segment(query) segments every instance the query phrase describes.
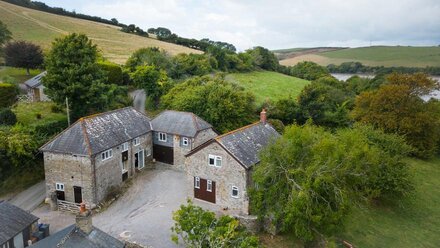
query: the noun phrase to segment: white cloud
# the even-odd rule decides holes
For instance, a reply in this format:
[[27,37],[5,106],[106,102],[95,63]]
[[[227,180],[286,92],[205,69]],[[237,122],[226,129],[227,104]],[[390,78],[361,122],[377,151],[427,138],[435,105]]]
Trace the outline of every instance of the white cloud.
[[78,12],[109,18],[115,17],[120,21],[126,23],[133,23],[145,29],[152,27],[163,26],[184,37],[197,38],[207,38],[225,41],[235,44],[241,50],[257,45],[261,45],[272,49],[293,47],[328,46],[358,46],[369,45],[371,40],[376,45],[382,44],[421,45],[431,44],[435,45],[440,43],[440,0],[354,0],[350,1],[340,0],[297,0],[293,1],[271,0],[244,0],[240,1],[228,0],[190,0],[186,1],[172,0],[132,0],[128,1],[116,0],[62,1],[50,0],[45,2],[53,6],[60,6],[70,10],[74,9]]

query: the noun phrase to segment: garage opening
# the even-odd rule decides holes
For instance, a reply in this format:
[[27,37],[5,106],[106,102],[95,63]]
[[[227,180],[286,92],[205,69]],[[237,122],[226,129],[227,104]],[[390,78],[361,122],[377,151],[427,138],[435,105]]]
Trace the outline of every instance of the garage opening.
[[159,145],[154,145],[153,148],[153,156],[156,160],[156,161],[165,163],[173,165],[174,163],[174,152],[172,147],[168,147]]

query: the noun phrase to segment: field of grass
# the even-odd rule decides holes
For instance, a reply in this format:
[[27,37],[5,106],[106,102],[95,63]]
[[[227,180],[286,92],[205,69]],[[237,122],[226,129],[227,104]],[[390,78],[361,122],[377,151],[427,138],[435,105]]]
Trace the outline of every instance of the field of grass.
[[0,66],[0,82],[4,81],[7,77],[11,77],[13,79],[13,83],[18,83],[16,84],[22,83],[40,73],[40,70],[30,70],[30,75],[27,75],[25,69],[10,67],[8,67]]
[[13,107],[13,111],[17,117],[17,121],[25,126],[31,126],[38,125],[43,123],[61,120],[66,120],[67,123],[67,117],[65,113],[52,113],[51,108],[55,104],[51,102],[35,102],[33,103],[19,103]]
[[51,44],[54,39],[73,32],[86,34],[95,42],[102,51],[104,56],[110,60],[117,63],[124,63],[131,53],[136,50],[143,47],[158,47],[163,49],[173,55],[180,53],[201,53],[200,51],[150,38],[146,38],[131,34],[121,32],[119,27],[80,19],[57,15],[26,8],[14,5],[0,1],[0,20],[7,25],[15,40],[25,40],[33,42],[42,46],[44,50],[48,50]]
[[275,72],[265,71],[254,71],[256,72],[244,73],[236,73],[230,74],[225,78],[229,81],[234,82],[240,85],[255,94],[257,103],[260,104],[269,99],[273,101],[282,98],[291,96],[295,98],[308,83],[309,85],[309,81],[293,77]]
[[353,212],[348,219],[345,233],[341,237],[357,247],[386,247],[390,248],[409,247],[439,247],[440,241],[440,158],[430,160],[426,161],[414,159],[410,159],[411,170],[415,184],[415,191],[413,196],[399,206],[391,207],[355,208]]
[[335,64],[339,64],[343,62],[356,61],[360,62],[365,65],[376,66],[384,66],[388,67],[395,66],[416,67],[435,66],[440,66],[440,47],[436,46],[428,47],[389,46],[376,46],[372,47],[367,47],[343,49],[332,51],[320,52],[309,54],[305,54],[297,56],[293,56],[289,58],[281,60],[280,63],[284,65],[293,65],[302,61],[313,61],[322,65]]

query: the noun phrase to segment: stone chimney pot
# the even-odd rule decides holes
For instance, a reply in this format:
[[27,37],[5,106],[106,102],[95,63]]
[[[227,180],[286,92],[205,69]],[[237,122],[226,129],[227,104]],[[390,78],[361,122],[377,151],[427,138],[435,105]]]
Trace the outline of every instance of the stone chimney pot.
[[85,233],[88,234],[93,230],[92,220],[92,216],[91,211],[86,209],[86,206],[84,202],[83,201],[80,205],[79,213],[76,217],[76,227]]
[[267,113],[265,109],[263,108],[260,114],[260,122],[265,124],[267,121]]

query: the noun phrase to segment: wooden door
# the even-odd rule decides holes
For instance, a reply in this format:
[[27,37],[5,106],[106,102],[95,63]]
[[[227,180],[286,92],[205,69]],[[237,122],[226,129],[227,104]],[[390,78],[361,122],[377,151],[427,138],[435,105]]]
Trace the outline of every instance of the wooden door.
[[58,191],[57,189],[56,193],[57,199],[60,200],[65,201],[65,195],[64,191]]
[[153,150],[153,156],[157,161],[169,164],[174,164],[174,155],[173,148],[171,147],[162,146],[158,145],[154,145]]
[[77,186],[72,187],[74,188],[74,199],[75,203],[81,203],[82,201],[82,188]]
[[198,199],[199,199],[213,203],[216,203],[216,185],[215,181],[213,181],[205,179],[200,178],[200,186],[199,188],[195,187],[195,182],[196,178],[194,178],[194,197]]

